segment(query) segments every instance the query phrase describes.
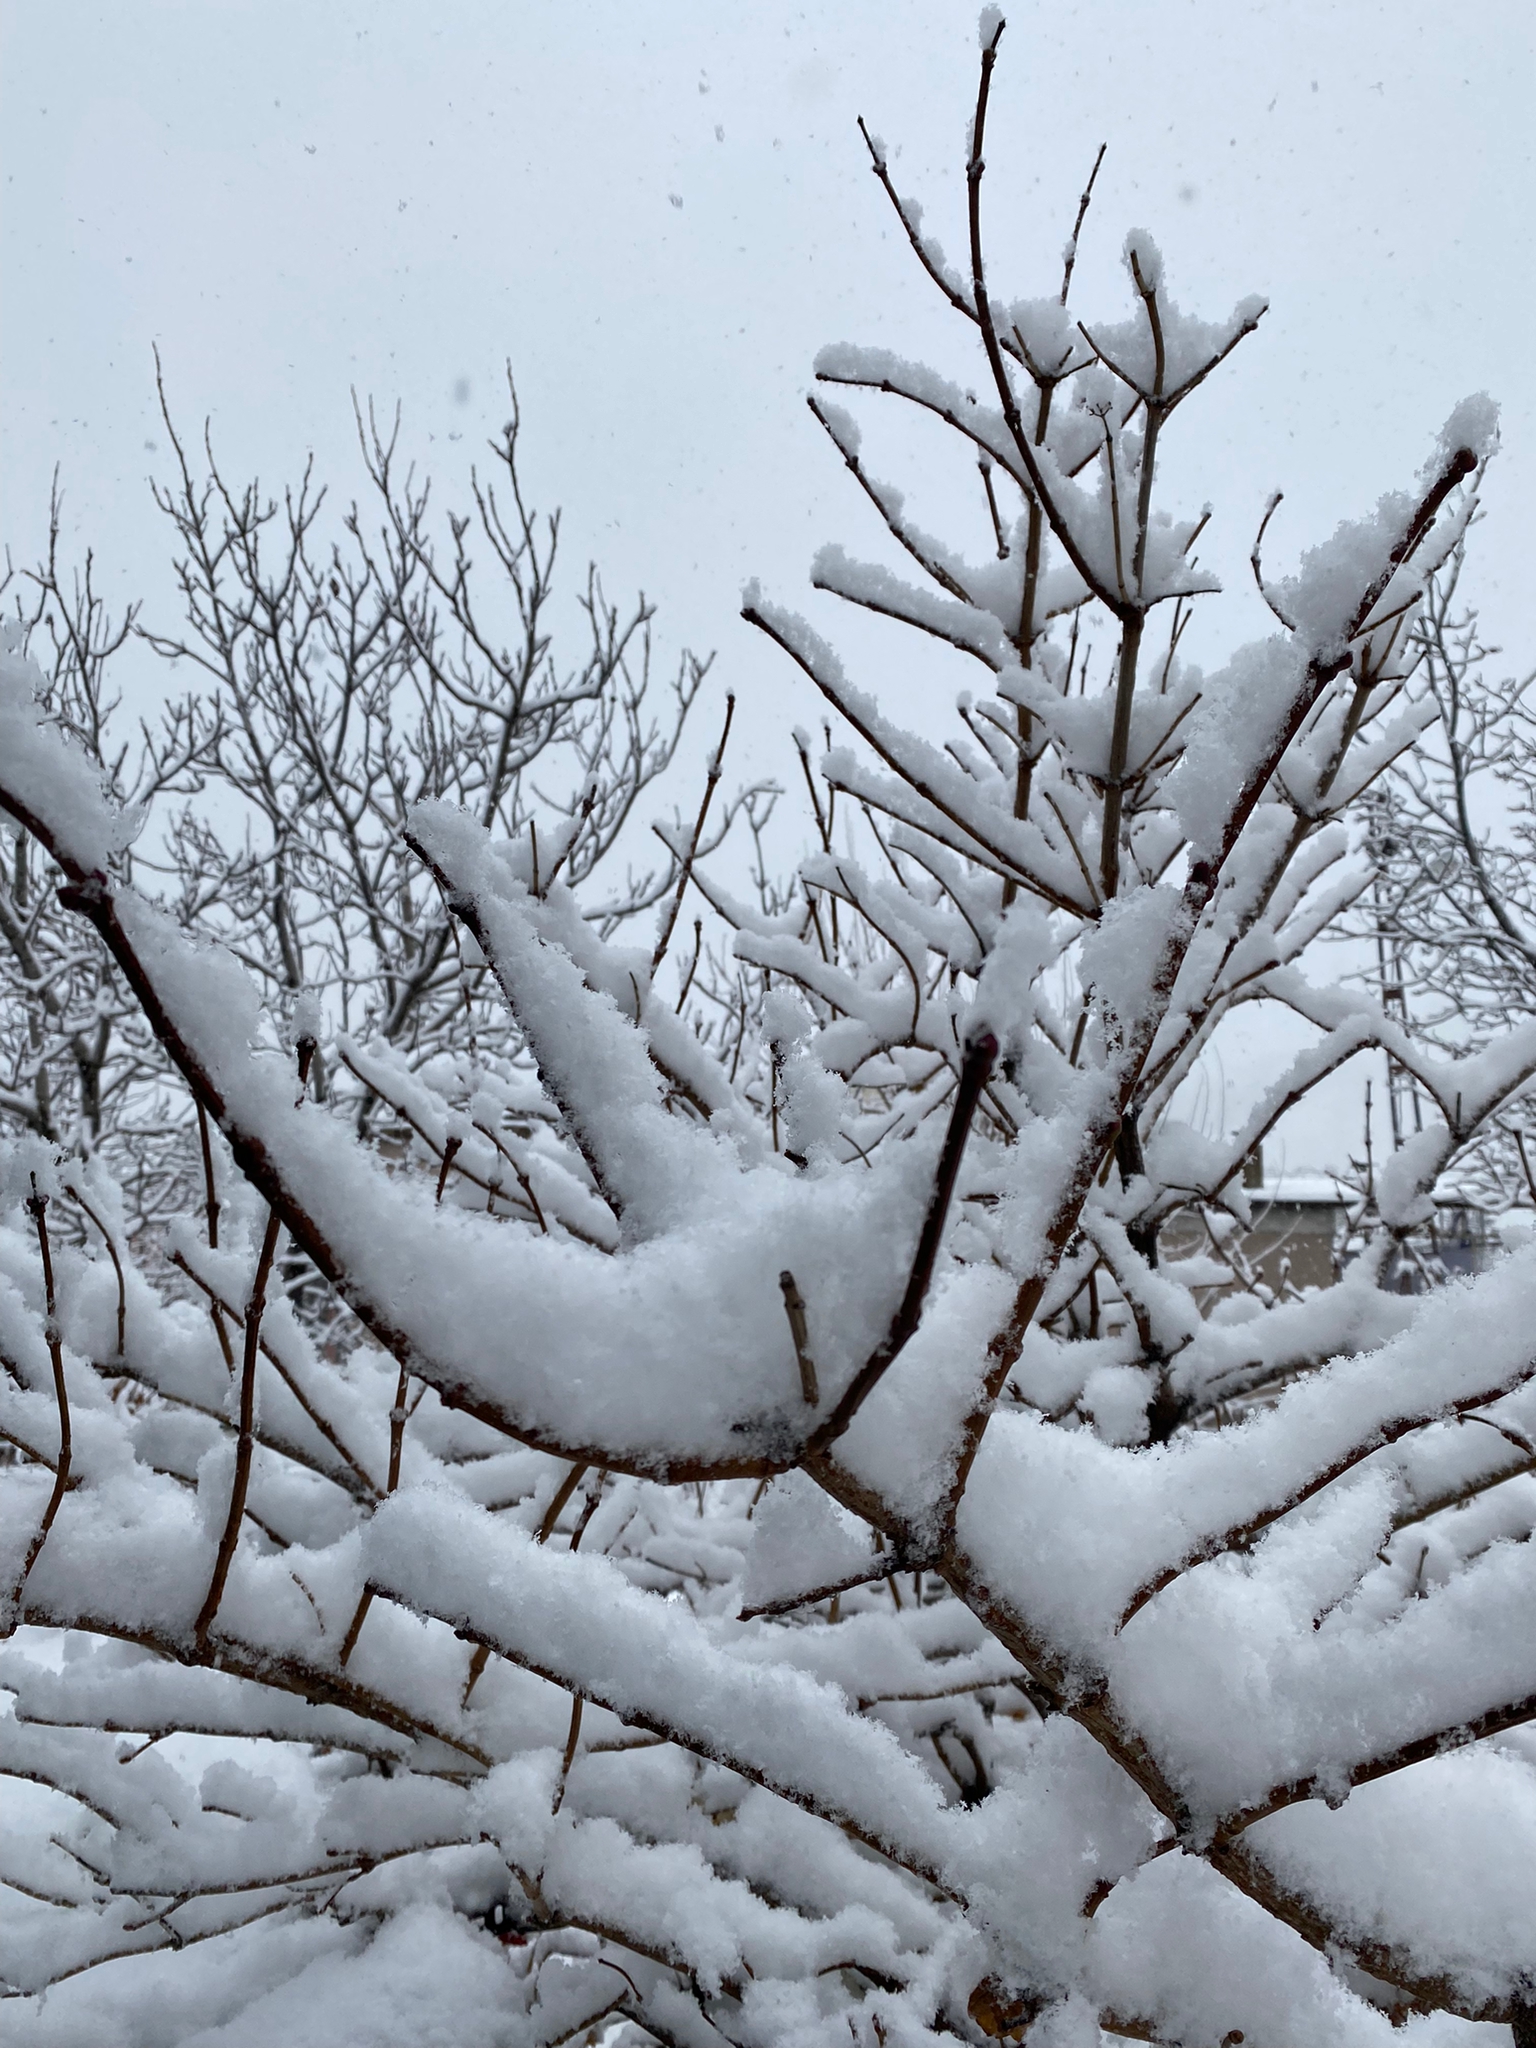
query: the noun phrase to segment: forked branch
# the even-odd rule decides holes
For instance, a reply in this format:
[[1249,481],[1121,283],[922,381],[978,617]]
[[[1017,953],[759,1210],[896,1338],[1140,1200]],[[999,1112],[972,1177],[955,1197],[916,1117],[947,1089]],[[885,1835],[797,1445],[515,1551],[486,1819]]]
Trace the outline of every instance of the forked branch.
[[818,1455],[848,1428],[854,1417],[916,1331],[935,1266],[956,1179],[975,1112],[998,1055],[998,1040],[986,1029],[966,1046],[948,1128],[935,1173],[928,1206],[904,1293],[884,1339],[861,1368],[831,1412],[810,1438],[808,1451]]

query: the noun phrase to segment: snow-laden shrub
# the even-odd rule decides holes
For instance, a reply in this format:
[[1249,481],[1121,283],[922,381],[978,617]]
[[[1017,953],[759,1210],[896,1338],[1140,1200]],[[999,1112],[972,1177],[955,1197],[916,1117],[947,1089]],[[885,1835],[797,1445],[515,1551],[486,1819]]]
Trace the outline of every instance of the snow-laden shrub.
[[[1178,660],[1198,527],[1155,506],[1156,448],[1177,407],[1259,320],[1255,302],[1212,324],[1177,311],[1148,238],[1128,239],[1129,320],[1079,324],[1061,294],[1003,303],[983,276],[979,205],[992,19],[974,135],[972,264],[953,272],[873,157],[925,267],[979,347],[989,395],[880,351],[829,350],[819,382],[895,393],[942,419],[982,458],[991,536],[984,563],[919,532],[864,462],[854,421],[817,397],[818,416],[926,586],[825,552],[818,583],[962,649],[987,675],[947,745],[898,727],[807,625],[754,591],[746,611],[814,680],[848,732],[808,778],[820,846],[788,892],[745,907],[678,842],[677,870],[736,931],[729,963],[699,941],[679,994],[667,944],[624,944],[521,835],[440,802],[410,812],[408,843],[516,1025],[495,1058],[473,1034],[419,1062],[385,1041],[324,1046],[399,1116],[415,1150],[377,1149],[306,1084],[327,1019],[305,1009],[286,1045],[236,958],[197,939],[124,876],[125,822],[7,656],[0,710],[0,801],[68,877],[65,905],[93,930],[217,1132],[208,1193],[226,1219],[217,1246],[191,1214],[170,1235],[181,1299],[143,1276],[103,1169],[31,1140],[6,1152],[0,1255],[4,1533],[7,2039],[22,2042],[454,2042],[874,2043],[1132,2037],[1182,2044],[1469,2040],[1491,2021],[1530,2041],[1536,1982],[1536,1560],[1536,1251],[1420,1297],[1378,1285],[1448,1165],[1536,1071],[1536,1021],[1517,1016],[1473,1058],[1431,1057],[1365,996],[1309,981],[1303,952],[1361,886],[1338,818],[1414,733],[1399,662],[1428,574],[1464,529],[1493,420],[1481,401],[1457,410],[1420,478],[1265,585],[1280,630],[1205,677]],[[1241,1266],[1242,1163],[1290,1103],[1351,1055],[1375,1046],[1413,1073],[1430,1114],[1376,1180],[1366,1248],[1330,1290],[1280,1300]],[[1284,1003],[1316,1032],[1235,1137],[1214,1142],[1178,1119],[1180,1087],[1239,1005]],[[1094,604],[1118,623],[1119,655],[1104,687],[1088,690],[1072,622]],[[289,1242],[351,1316],[301,1314],[281,1283]],[[1209,1258],[1159,1259],[1160,1226],[1181,1209],[1209,1222]],[[1251,1313],[1200,1313],[1239,1284]]]

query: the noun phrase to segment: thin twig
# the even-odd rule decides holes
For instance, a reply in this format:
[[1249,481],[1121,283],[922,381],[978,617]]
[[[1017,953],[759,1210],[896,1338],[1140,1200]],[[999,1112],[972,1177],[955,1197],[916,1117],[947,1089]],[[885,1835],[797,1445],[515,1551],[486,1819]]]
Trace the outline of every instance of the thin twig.
[[571,1468],[554,1495],[544,1516],[536,1539],[539,1544],[547,1543],[557,1526],[560,1515],[589,1468],[586,1463],[575,1463]]
[[[399,1368],[395,1398],[390,1411],[390,1449],[385,1495],[391,1495],[397,1490],[402,1459],[404,1431],[409,1412],[406,1406],[409,1378],[408,1367],[402,1363]],[[344,1669],[360,1635],[374,1596],[374,1587],[365,1585],[343,1642],[340,1661]]]
[[1004,24],[1000,22],[990,42],[983,50],[967,177],[973,300],[975,312],[1009,436],[1018,451],[1030,484],[1061,546],[1089,589],[1118,616],[1120,608],[1116,595],[1105,587],[1063,514],[1062,507],[1043,474],[1041,465],[1020,415],[1014,389],[1006,369],[986,287],[981,234],[980,192],[984,168],[983,146],[991,77]]
[[435,1204],[440,1206],[442,1201],[448,1177],[457,1154],[462,1148],[463,1140],[458,1134],[450,1134],[446,1139],[442,1151],[440,1168],[435,1191]]
[[[482,1134],[511,1165],[542,1234],[549,1234],[547,1221],[532,1185],[531,1178],[494,1129],[483,1120],[475,1119],[473,1127]],[[566,1225],[573,1235],[583,1235],[571,1225]]]
[[217,1251],[220,1207],[217,1194],[207,1113],[200,1095],[196,1101],[206,1192],[206,1215],[209,1248]]
[[688,850],[681,867],[677,889],[653,953],[651,968],[653,976],[664,959],[692,872],[713,794],[721,775],[724,755],[734,714],[735,694],[728,693],[725,720],[720,740],[709,764],[705,787]]
[[790,1327],[805,1402],[813,1407],[817,1404],[819,1393],[815,1364],[809,1353],[805,1305],[792,1272],[786,1269],[780,1272],[779,1282]]
[[63,1191],[81,1209],[103,1238],[115,1272],[117,1289],[117,1340],[115,1356],[120,1360],[125,1354],[126,1291],[124,1271],[114,1239],[95,1210],[72,1184],[66,1184]]
[[45,1512],[28,1548],[11,1603],[13,1614],[19,1614],[26,1584],[49,1533],[69,1484],[72,1442],[70,1413],[64,1370],[54,1271],[46,1222],[47,1195],[39,1193],[35,1173],[25,1205],[36,1225],[44,1279],[46,1315],[45,1335],[52,1368],[59,1419],[60,1443],[53,1487]]
[[1277,490],[1272,495],[1266,505],[1250,555],[1250,563],[1259,593],[1274,616],[1289,632],[1297,631],[1296,622],[1279,604],[1262,573],[1261,552],[1264,536],[1271,519],[1283,498],[1283,492]]
[[676,1014],[681,1015],[700,961],[702,949],[702,918],[696,918],[694,922],[695,944],[693,956],[681,987],[676,1006]]
[[992,464],[983,456],[978,459],[978,468],[982,478],[996,544],[998,561],[1009,560],[1010,549],[1003,528],[992,480]]
[[1060,289],[1059,303],[1063,308],[1067,305],[1071,281],[1076,259],[1080,234],[1089,208],[1095,183],[1107,149],[1107,143],[1101,143],[1086,185],[1081,195],[1073,228],[1065,249],[1062,285]]
[[226,1522],[217,1553],[210,1587],[194,1627],[194,1639],[200,1654],[206,1654],[208,1636],[219,1607],[238,1540],[249,1481],[254,1440],[255,1390],[261,1319],[281,1224],[276,1211],[270,1209],[246,1310],[240,1396],[239,1425],[233,1482]]
[[552,1805],[552,1814],[558,1815],[566,1792],[570,1771],[576,1755],[582,1721],[584,1700],[578,1695],[573,1698],[567,1739],[556,1789]]
[[[292,1394],[307,1418],[356,1478],[363,1491],[361,1497],[375,1502],[380,1497],[375,1481],[345,1444],[286,1365],[270,1340],[262,1336],[259,1348]],[[238,1326],[241,1318],[219,1296],[209,1281],[195,1270],[179,1252],[172,1252],[169,1262],[186,1274],[209,1299],[213,1306],[230,1315]],[[303,1456],[291,1443],[276,1446],[287,1456]],[[312,1464],[311,1468],[331,1478],[322,1464]]]
[[986,1030],[966,1047],[946,1137],[935,1172],[929,1203],[903,1296],[886,1334],[824,1422],[812,1436],[809,1448],[817,1453],[847,1429],[863,1403],[916,1330],[932,1277],[960,1163],[975,1111],[998,1054],[998,1040]]
[[871,157],[871,167],[900,219],[914,253],[927,274],[943,294],[953,309],[974,320],[974,309],[937,266],[925,245],[918,229],[892,182],[884,155],[867,127],[863,117],[858,116],[857,125]]
[[[220,1207],[218,1200],[207,1112],[200,1094],[195,1099],[206,1191],[206,1220],[209,1249],[217,1251]],[[234,1364],[232,1347],[219,1305],[216,1301],[210,1304],[210,1316],[227,1370],[233,1372]]]
[[[557,1816],[563,1803],[571,1769],[576,1755],[583,1715],[584,1700],[581,1694],[575,1694],[573,1698],[567,1739],[551,1812]],[[573,1534],[570,1546],[572,1553],[577,1549],[595,1510],[602,1493],[601,1481],[588,1504]],[[578,1479],[581,1475],[578,1470],[572,1477]]]
[[461,1695],[461,1710],[467,1709],[474,1691],[489,1662],[490,1650],[486,1643],[478,1643],[472,1655]]

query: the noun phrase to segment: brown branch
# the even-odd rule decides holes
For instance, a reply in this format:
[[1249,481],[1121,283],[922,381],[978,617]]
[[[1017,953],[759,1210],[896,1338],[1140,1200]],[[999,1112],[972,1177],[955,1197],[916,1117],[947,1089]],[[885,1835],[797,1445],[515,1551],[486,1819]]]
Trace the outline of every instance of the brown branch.
[[532,1651],[481,1632],[466,1622],[457,1624],[454,1632],[464,1640],[483,1644],[518,1667],[611,1712],[628,1727],[644,1731],[710,1761],[722,1763],[750,1783],[761,1786],[803,1810],[828,1820],[886,1861],[920,1876],[947,1898],[957,1898],[956,1880],[937,1863],[918,1852],[895,1849],[851,1810],[770,1774],[716,1735],[699,1730],[684,1732],[657,1714],[620,1696],[610,1679],[600,1676],[578,1683],[550,1666]]
[[557,1489],[541,1522],[536,1541],[540,1544],[546,1544],[555,1531],[561,1513],[590,1467],[586,1462],[574,1463]]
[[1283,1883],[1262,1861],[1246,1841],[1238,1841],[1212,1847],[1205,1860],[1274,1919],[1290,1927],[1331,1963],[1344,1958],[1374,1979],[1407,1995],[1413,2011],[1443,2010],[1474,2021],[1510,2023],[1520,2010],[1517,2000],[1470,1995],[1449,1974],[1429,1975],[1408,1955],[1360,1933],[1346,1934],[1312,1901]]
[[[315,1705],[338,1707],[410,1740],[429,1739],[455,1751],[487,1770],[494,1764],[491,1754],[428,1716],[416,1713],[365,1685],[348,1679],[331,1665],[314,1662],[294,1652],[275,1654],[269,1645],[246,1641],[236,1635],[222,1635],[216,1653],[201,1660],[228,1675],[296,1697]],[[186,1638],[162,1628],[127,1626],[114,1614],[85,1607],[58,1608],[35,1602],[25,1619],[39,1626],[71,1629],[137,1645],[172,1663],[186,1662]]]
[[695,945],[692,960],[682,983],[676,1005],[675,1014],[681,1015],[699,965],[702,953],[702,919],[697,917],[694,921]]
[[919,263],[955,311],[974,321],[974,309],[938,268],[924,246],[919,232],[891,180],[886,160],[877,148],[863,118],[858,116],[857,125],[871,157],[871,167],[896,212]]
[[[365,1075],[344,1049],[338,1048],[337,1059],[381,1102],[385,1103],[415,1134],[439,1164],[434,1203],[440,1206],[450,1170],[455,1171],[472,1185],[481,1189],[491,1201],[503,1200],[516,1212],[516,1201],[500,1178],[491,1180],[462,1161],[463,1139],[451,1134],[441,1144],[407,1106],[388,1093],[377,1073]],[[548,1234],[548,1226],[525,1171],[492,1129],[480,1120],[472,1124],[510,1164],[522,1189],[532,1217],[539,1224],[542,1234]],[[564,1224],[571,1234],[603,1251],[607,1249],[570,1223]]]
[[[390,1447],[385,1496],[392,1495],[398,1486],[403,1450],[404,1430],[409,1411],[406,1406],[409,1377],[409,1370],[405,1362],[400,1362],[395,1397],[390,1412]],[[358,1640],[374,1596],[373,1586],[365,1585],[345,1637],[340,1658],[343,1668],[347,1664]]]
[[1463,447],[1453,452],[1445,466],[1416,508],[1402,534],[1389,553],[1387,562],[1360,601],[1343,636],[1343,643],[1346,647],[1358,638],[1396,571],[1423,539],[1452,489],[1478,468],[1477,458],[1471,449]]
[[1010,1316],[988,1345],[988,1368],[965,1426],[947,1506],[951,1516],[961,1498],[996,1401],[1018,1356],[1051,1271],[1072,1239],[1079,1213],[1106,1151],[1125,1114],[1161,1024],[1190,943],[1216,895],[1229,859],[1283,756],[1328,684],[1351,664],[1348,646],[1399,564],[1424,535],[1453,486],[1478,466],[1470,449],[1455,451],[1410,517],[1384,568],[1360,600],[1340,651],[1314,652],[1288,716],[1260,758],[1253,762],[1232,801],[1219,842],[1211,857],[1194,859],[1182,893],[1183,916],[1172,929],[1149,979],[1148,998],[1119,1057],[1119,1090],[1086,1122],[1078,1160],[1045,1233],[1048,1250],[1038,1270],[1021,1281]]
[[915,1332],[931,1280],[963,1152],[978,1103],[999,1052],[998,1041],[990,1031],[984,1031],[966,1047],[949,1124],[904,1294],[885,1336],[810,1440],[807,1450],[818,1456],[849,1427],[856,1413]]
[[[1524,1456],[1491,1471],[1485,1470],[1468,1479],[1447,1487],[1423,1500],[1414,1499],[1395,1514],[1391,1526],[1393,1533],[1426,1521],[1536,1469],[1536,1455]],[[1491,1418],[1466,1416],[1459,1419],[1487,1421]],[[1502,1436],[1508,1434],[1501,1426],[1495,1425]]]
[[[206,1212],[208,1243],[211,1250],[217,1250],[220,1207],[217,1194],[207,1111],[200,1094],[194,1091],[206,1192]],[[218,1305],[215,1301],[210,1307],[210,1316],[227,1370],[232,1373],[234,1360],[229,1337]]]
[[1062,283],[1058,302],[1063,308],[1067,305],[1072,275],[1076,259],[1079,239],[1089,208],[1096,180],[1107,150],[1107,143],[1100,143],[1089,178],[1081,195],[1072,231],[1065,249]]
[[275,1208],[269,1214],[257,1262],[252,1288],[246,1307],[240,1395],[239,1424],[233,1480],[225,1527],[220,1541],[208,1593],[193,1628],[194,1639],[200,1655],[207,1655],[208,1637],[220,1605],[243,1519],[253,1453],[256,1369],[259,1352],[260,1324],[281,1224]]
[[552,1807],[552,1813],[558,1815],[566,1792],[570,1771],[576,1755],[582,1721],[584,1702],[579,1695],[573,1698],[567,1739]]
[[1297,622],[1281,608],[1263,576],[1261,554],[1263,539],[1271,518],[1283,499],[1283,492],[1276,490],[1267,502],[1250,554],[1250,564],[1258,591],[1271,612],[1283,627],[1294,633],[1297,629]]
[[[473,1119],[473,1127],[484,1136],[511,1166],[542,1235],[549,1235],[549,1226],[532,1184],[531,1177],[493,1128],[482,1119]],[[575,1226],[567,1222],[563,1226],[573,1235],[601,1250],[608,1250]]]
[[[1108,1753],[1176,1829],[1179,1846],[1188,1846],[1193,1821],[1177,1790],[1136,1730],[1122,1721],[1103,1689],[1083,1691],[1079,1677],[985,1582],[950,1530],[929,1562],[1030,1677],[1029,1698],[1042,1711],[1065,1711]],[[1507,2017],[1503,2007],[1473,2007],[1449,1981],[1424,1979],[1406,1960],[1353,1933],[1346,1933],[1309,1901],[1281,1885],[1243,1841],[1218,1840],[1204,1852],[1206,1860],[1241,1891],[1331,1959],[1342,1955],[1365,1971],[1423,2001],[1425,2008],[1440,2007],[1484,2020]],[[841,1504],[866,1517],[900,1544],[904,1536],[890,1509],[849,1472],[828,1460],[818,1478]]]
[[1378,1425],[1366,1442],[1352,1446],[1299,1487],[1293,1488],[1284,1499],[1256,1512],[1244,1522],[1203,1539],[1178,1561],[1142,1584],[1125,1608],[1115,1628],[1118,1634],[1152,1598],[1197,1565],[1236,1550],[1246,1549],[1265,1529],[1300,1506],[1386,1446],[1415,1431],[1452,1416],[1465,1418],[1469,1411],[1502,1398],[1536,1372],[1536,1363],[1527,1362],[1493,1385],[1451,1402],[1440,1400]]
[[[1345,1774],[1345,1782],[1352,1787],[1374,1781],[1454,1749],[1489,1738],[1536,1719],[1536,1693],[1485,1710],[1482,1714],[1433,1730],[1405,1742],[1392,1750],[1366,1759]],[[1330,1769],[1274,1787],[1261,1801],[1225,1816],[1215,1832],[1218,1845],[1224,1846],[1247,1828],[1292,1804],[1336,1793],[1337,1773]]]
[[871,1554],[866,1567],[851,1570],[834,1578],[822,1580],[816,1586],[765,1602],[757,1606],[742,1605],[737,1618],[744,1622],[761,1617],[773,1617],[816,1606],[827,1600],[836,1601],[842,1593],[863,1585],[880,1582],[892,1577],[891,1550]]
[[[825,581],[819,573],[812,573],[811,588],[837,596],[843,601],[926,634],[979,662],[994,676],[999,672],[1000,664],[996,658],[964,637],[958,629],[953,630],[941,623],[925,619],[900,606],[899,600],[868,592],[853,592],[834,582]],[[974,613],[978,609],[971,598],[964,597],[962,602]]]
[[436,1184],[434,1201],[436,1206],[441,1205],[448,1177],[457,1154],[462,1148],[463,1140],[458,1134],[450,1134],[446,1139],[442,1148],[440,1168]]
[[[977,827],[964,819],[922,775],[905,765],[858,712],[842,701],[801,651],[752,604],[744,607],[740,616],[761,630],[786,653],[907,789],[938,812],[960,836],[948,838],[932,826],[918,826],[965,857],[1029,888],[1054,906],[1079,916],[1087,914],[1083,906],[1027,871],[1023,865],[981,834]],[[875,796],[868,799],[891,814],[889,805]],[[914,823],[914,819],[904,818],[900,822]]]
[[[355,1477],[361,1490],[356,1497],[375,1504],[380,1497],[376,1483],[317,1408],[286,1366],[270,1340],[263,1336],[260,1341],[261,1351],[293,1395],[306,1417]],[[230,1315],[238,1328],[243,1320],[237,1311],[221,1298],[214,1286],[194,1269],[179,1252],[172,1252],[169,1262],[183,1272],[209,1299],[212,1310]],[[294,1457],[326,1478],[336,1476],[293,1444],[274,1443],[272,1447],[287,1457]],[[213,1412],[194,1403],[186,1403],[201,1413]]]
[[370,1584],[365,1584],[340,1648],[339,1661],[341,1668],[345,1670],[354,1651],[377,1590]]
[[736,699],[733,692],[728,694],[725,720],[720,740],[710,761],[704,789],[691,840],[680,870],[677,889],[652,956],[651,969],[653,978],[664,959],[688,885],[698,851],[711,801],[722,772],[724,755],[733,719]]
[[468,1708],[471,1698],[480,1679],[488,1665],[491,1652],[486,1644],[476,1644],[471,1657],[460,1699],[461,1710]]
[[992,481],[992,465],[983,455],[978,461],[978,468],[981,475],[994,534],[998,561],[1005,561],[1009,559],[1010,550],[1003,528]]
[[[561,1809],[578,1746],[585,1702],[580,1694],[574,1694],[567,1737],[551,1813],[556,1816]],[[601,1496],[601,1481],[592,1495],[572,1537],[570,1549],[573,1553],[578,1547]],[[579,1470],[570,1475],[572,1485],[582,1476]]]
[[984,169],[983,146],[991,77],[1004,24],[1000,22],[989,44],[984,48],[967,173],[972,280],[975,311],[1008,432],[1021,457],[1030,483],[1061,546],[1087,587],[1118,617],[1124,610],[1115,593],[1109,590],[1087,559],[1044,478],[1038,457],[1023,423],[1003,355],[986,289],[981,234],[980,193]]
[[117,1290],[117,1339],[115,1356],[120,1359],[125,1355],[126,1291],[124,1270],[114,1239],[94,1209],[72,1184],[65,1184],[64,1192],[80,1208],[102,1237],[114,1268]]
[[70,1413],[65,1375],[54,1270],[46,1221],[48,1196],[39,1192],[35,1173],[25,1206],[34,1219],[39,1243],[45,1291],[45,1335],[51,1363],[59,1418],[60,1442],[53,1487],[43,1517],[29,1544],[10,1604],[12,1615],[19,1615],[25,1587],[48,1536],[69,1485],[72,1443]]
[[1490,1417],[1468,1412],[1460,1417],[1460,1421],[1479,1423],[1495,1430],[1511,1445],[1527,1454],[1529,1458],[1536,1459],[1536,1445],[1526,1433]]
[[[845,465],[878,511],[891,534],[918,565],[954,599],[968,606],[974,601],[962,584],[938,559],[921,548],[904,522],[883,503],[857,452],[849,447],[833,425],[813,393],[807,397],[808,407],[841,455]],[[961,309],[969,312],[962,302]]]
[[819,1392],[815,1365],[809,1353],[805,1306],[792,1271],[785,1269],[780,1273],[779,1282],[790,1327],[800,1376],[803,1399],[813,1408],[818,1402]]

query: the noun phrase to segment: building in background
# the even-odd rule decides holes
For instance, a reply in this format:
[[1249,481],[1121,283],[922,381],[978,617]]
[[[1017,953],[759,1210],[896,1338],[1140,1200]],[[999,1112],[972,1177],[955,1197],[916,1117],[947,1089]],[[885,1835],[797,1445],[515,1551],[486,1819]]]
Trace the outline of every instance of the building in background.
[[[1247,1231],[1229,1219],[1209,1220],[1193,1210],[1174,1217],[1161,1233],[1161,1248],[1168,1261],[1201,1260],[1212,1277],[1199,1294],[1204,1310],[1242,1290],[1277,1300],[1334,1285],[1363,1245],[1369,1206],[1361,1190],[1336,1176],[1301,1170],[1266,1176],[1261,1146],[1244,1167],[1244,1188],[1253,1220]],[[1399,1293],[1420,1293],[1449,1279],[1481,1272],[1501,1247],[1498,1233],[1484,1208],[1460,1192],[1449,1191],[1436,1199],[1434,1219],[1408,1237],[1395,1256],[1385,1284]]]

